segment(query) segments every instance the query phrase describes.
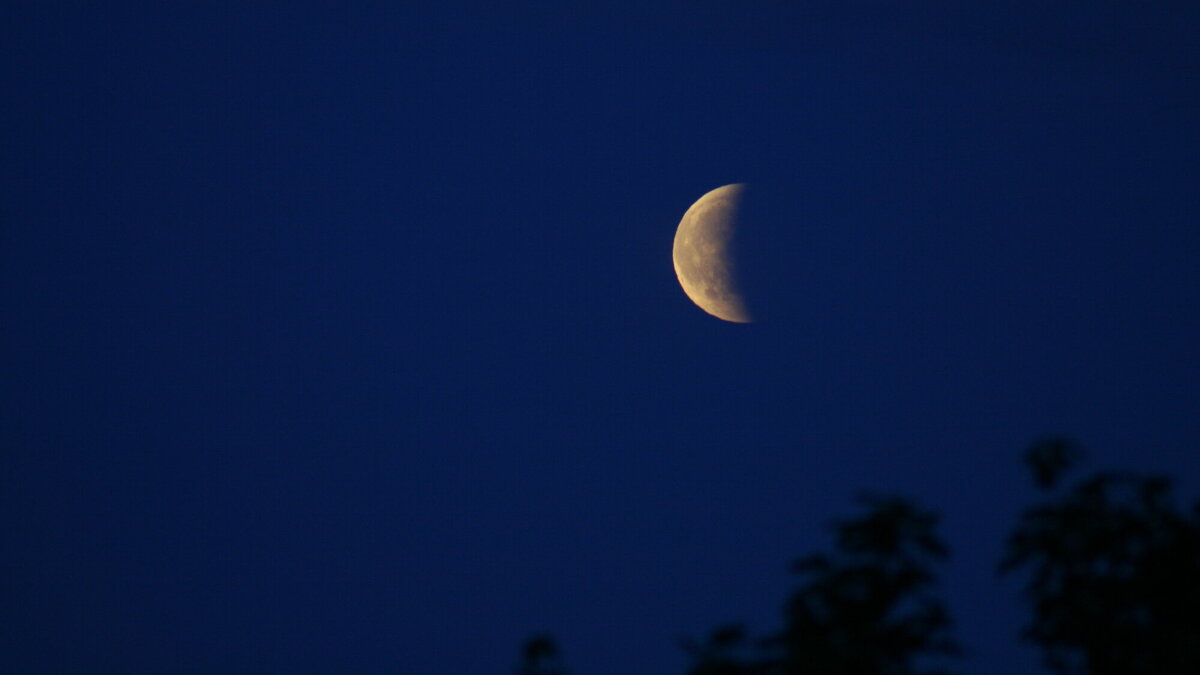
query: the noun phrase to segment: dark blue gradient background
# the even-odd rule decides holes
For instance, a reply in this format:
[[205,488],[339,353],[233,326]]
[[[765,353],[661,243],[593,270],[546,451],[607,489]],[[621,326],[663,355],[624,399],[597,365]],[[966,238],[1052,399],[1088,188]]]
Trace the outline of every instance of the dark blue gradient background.
[[[1018,584],[993,575],[1005,532],[1031,495],[1017,457],[1034,437],[1060,431],[1089,446],[1094,464],[1170,473],[1193,498],[1200,470],[1200,11],[1184,3],[1018,2],[281,3],[8,3],[1,9],[0,246],[0,569],[0,667],[11,673],[504,673],[531,631],[553,630],[577,675],[682,673],[678,638],[739,618],[757,632],[776,627],[791,558],[826,544],[825,522],[848,512],[859,489],[901,491],[940,511],[954,555],[944,581],[973,675],[1033,671],[1036,654],[1019,644]],[[669,257],[674,229],[687,206],[712,187],[743,180],[759,191],[768,271],[759,299],[778,308],[774,320],[742,327],[707,317],[680,292]]]

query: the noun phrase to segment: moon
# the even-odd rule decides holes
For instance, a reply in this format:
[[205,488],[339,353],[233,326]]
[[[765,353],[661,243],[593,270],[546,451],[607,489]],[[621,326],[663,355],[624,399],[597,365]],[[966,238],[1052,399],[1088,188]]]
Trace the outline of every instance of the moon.
[[753,319],[741,290],[734,245],[738,230],[738,221],[744,184],[730,184],[715,189],[705,194],[689,207],[679,224],[674,240],[672,257],[677,278],[687,296],[698,306],[709,314],[723,320],[738,323],[751,323]]

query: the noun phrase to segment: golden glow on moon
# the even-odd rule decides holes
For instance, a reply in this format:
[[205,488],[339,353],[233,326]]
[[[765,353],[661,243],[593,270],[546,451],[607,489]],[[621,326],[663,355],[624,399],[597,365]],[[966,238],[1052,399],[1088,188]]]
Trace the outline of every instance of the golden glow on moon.
[[707,313],[729,322],[748,323],[753,320],[739,289],[736,261],[733,249],[733,241],[737,231],[738,215],[744,184],[730,184],[710,191],[697,200],[685,213],[679,225],[675,236],[672,256],[677,277],[684,291],[693,302]]

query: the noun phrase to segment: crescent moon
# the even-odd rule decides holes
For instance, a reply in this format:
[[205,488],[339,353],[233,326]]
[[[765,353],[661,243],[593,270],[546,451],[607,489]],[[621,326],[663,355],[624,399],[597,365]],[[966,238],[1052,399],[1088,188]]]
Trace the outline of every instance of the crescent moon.
[[678,226],[673,245],[673,263],[678,280],[687,296],[704,311],[722,320],[739,323],[749,323],[753,320],[740,289],[733,244],[737,233],[738,217],[744,184],[730,184],[715,189],[705,194],[689,207]]

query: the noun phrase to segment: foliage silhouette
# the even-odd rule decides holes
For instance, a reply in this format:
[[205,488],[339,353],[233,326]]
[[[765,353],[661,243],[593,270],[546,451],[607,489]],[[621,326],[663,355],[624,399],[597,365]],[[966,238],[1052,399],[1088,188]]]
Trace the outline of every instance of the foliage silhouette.
[[1059,438],[1033,444],[1025,457],[1038,486],[1051,498],[1027,509],[1009,537],[1000,573],[1029,570],[1025,593],[1033,609],[1033,618],[1023,635],[1041,648],[1045,664],[1057,673],[1103,675],[1163,675],[1200,673],[1200,501],[1186,514],[1172,504],[1169,479],[1126,472],[1100,472],[1052,495],[1057,479],[1080,454],[1074,445]]
[[796,673],[816,675],[921,675],[946,672],[922,667],[957,653],[958,648],[950,636],[950,621],[944,604],[934,592],[936,581],[932,568],[947,556],[946,546],[936,534],[937,516],[901,498],[863,497],[867,513],[861,517],[835,522],[837,552],[811,555],[794,562],[793,570],[806,579],[785,606],[785,624],[782,632],[751,644],[739,626],[717,628],[705,643],[685,642],[685,649],[694,656],[689,675],[782,675]]
[[[1008,537],[998,573],[1027,575],[1024,592],[1033,614],[1022,635],[1040,648],[1046,667],[1065,675],[1195,675],[1200,672],[1200,499],[1187,511],[1175,507],[1167,477],[1104,470],[1068,485],[1064,481],[1084,454],[1077,445],[1060,437],[1032,443],[1024,459],[1043,498],[1023,512]],[[946,661],[960,654],[945,605],[938,595],[934,571],[949,555],[937,532],[938,516],[903,498],[865,495],[861,500],[866,513],[833,523],[835,550],[809,555],[793,562],[792,570],[804,579],[785,604],[783,627],[778,633],[752,640],[737,623],[717,627],[704,642],[685,640],[683,646],[693,660],[687,675],[933,675],[944,672]],[[566,675],[555,640],[542,634],[527,641],[519,675]]]
[[554,638],[544,634],[538,634],[527,639],[522,650],[522,661],[515,671],[516,675],[567,675],[568,672],[563,664],[561,652]]

